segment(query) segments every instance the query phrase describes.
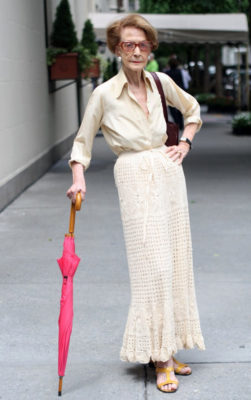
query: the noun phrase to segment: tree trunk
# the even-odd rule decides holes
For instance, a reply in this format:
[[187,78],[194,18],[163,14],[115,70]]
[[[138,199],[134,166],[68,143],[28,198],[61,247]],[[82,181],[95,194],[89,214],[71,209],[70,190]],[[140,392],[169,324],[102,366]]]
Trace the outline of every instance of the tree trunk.
[[197,91],[200,91],[200,72],[198,64],[199,58],[199,50],[198,46],[195,46],[194,50],[194,54],[195,70],[195,86]]
[[207,43],[205,46],[205,50],[204,67],[204,78],[203,87],[204,93],[208,93],[210,89],[209,88],[210,79],[209,74],[210,55],[210,45]]
[[117,13],[120,13],[122,11],[123,5],[123,0],[117,0]]
[[248,11],[248,15],[249,31],[249,41],[251,44],[251,1],[249,0]]
[[216,74],[216,95],[218,96],[222,96],[223,92],[222,77],[222,72],[221,53],[221,45],[217,45],[216,47],[215,56]]

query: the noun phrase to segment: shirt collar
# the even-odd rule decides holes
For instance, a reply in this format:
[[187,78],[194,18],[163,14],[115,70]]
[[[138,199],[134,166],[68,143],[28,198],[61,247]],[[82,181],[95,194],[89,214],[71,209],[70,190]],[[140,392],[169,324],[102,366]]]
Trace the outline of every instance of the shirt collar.
[[[125,85],[129,84],[128,83],[126,76],[123,70],[123,68],[122,67],[116,76],[116,78],[115,95],[117,99],[120,96]],[[142,72],[144,81],[147,87],[148,86],[153,92],[152,83],[150,78],[148,75],[149,73],[144,70]]]

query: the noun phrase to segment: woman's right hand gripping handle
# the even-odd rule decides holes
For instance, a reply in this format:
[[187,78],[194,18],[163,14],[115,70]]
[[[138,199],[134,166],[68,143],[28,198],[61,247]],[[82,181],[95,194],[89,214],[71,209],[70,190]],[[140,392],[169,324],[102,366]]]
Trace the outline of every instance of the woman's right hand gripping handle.
[[76,199],[76,195],[79,191],[81,193],[82,201],[84,200],[86,191],[86,187],[84,175],[84,169],[82,165],[82,164],[76,162],[72,162],[72,170],[73,182],[72,186],[68,189],[67,194],[67,196],[74,204]]

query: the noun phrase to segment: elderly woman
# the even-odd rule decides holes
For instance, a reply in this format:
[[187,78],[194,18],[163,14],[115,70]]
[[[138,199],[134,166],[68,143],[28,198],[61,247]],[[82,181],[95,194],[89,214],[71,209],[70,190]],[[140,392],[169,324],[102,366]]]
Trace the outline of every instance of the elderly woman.
[[183,114],[185,127],[178,146],[165,147],[166,138],[166,126],[160,96],[151,74],[144,70],[151,52],[158,47],[157,32],[141,15],[131,14],[111,24],[107,29],[107,44],[110,50],[121,58],[122,67],[116,76],[97,87],[92,94],[86,109],[82,124],[75,139],[69,163],[73,174],[73,183],[67,192],[67,196],[74,201],[77,192],[81,192],[84,200],[86,189],[83,171],[87,170],[90,162],[93,142],[97,130],[101,126],[106,141],[113,151],[118,157],[114,167],[115,181],[118,191],[128,261],[131,289],[131,301],[120,354],[121,360],[130,362],[155,363],[158,389],[164,392],[175,392],[178,387],[177,375],[191,375],[190,367],[177,361],[174,356],[179,349],[190,349],[196,346],[200,349],[204,349],[204,343],[201,331],[195,293],[192,260],[192,255],[186,187],[182,167],[182,162],[189,152],[194,135],[201,125],[199,106],[195,99],[181,89],[165,73],[157,73],[162,84],[167,104],[178,108]]

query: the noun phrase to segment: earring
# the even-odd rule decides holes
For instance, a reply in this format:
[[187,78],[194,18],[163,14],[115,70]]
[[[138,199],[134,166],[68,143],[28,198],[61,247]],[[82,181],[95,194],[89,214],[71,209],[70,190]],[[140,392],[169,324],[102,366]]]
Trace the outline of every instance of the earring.
[[121,62],[121,56],[118,56],[117,58],[118,62]]
[[149,61],[151,57],[151,56],[149,53],[148,58]]

